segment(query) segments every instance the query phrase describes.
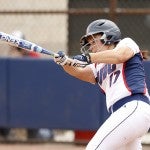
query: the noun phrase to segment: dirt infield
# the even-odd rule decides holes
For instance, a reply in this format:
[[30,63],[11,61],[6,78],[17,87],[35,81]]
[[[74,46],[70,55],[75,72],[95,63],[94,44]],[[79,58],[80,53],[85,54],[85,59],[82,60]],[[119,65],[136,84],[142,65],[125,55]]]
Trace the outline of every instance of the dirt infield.
[[2,143],[1,145],[0,143],[0,150],[84,150],[85,148],[85,146],[81,146],[72,144],[52,143],[35,144],[26,144],[28,143],[24,144],[6,144]]
[[[35,144],[26,144],[28,143],[22,144],[2,144],[4,143],[0,144],[0,150],[85,150],[85,146],[77,145],[73,144],[69,144],[55,143],[51,143]],[[150,150],[150,146],[143,146],[143,150]]]

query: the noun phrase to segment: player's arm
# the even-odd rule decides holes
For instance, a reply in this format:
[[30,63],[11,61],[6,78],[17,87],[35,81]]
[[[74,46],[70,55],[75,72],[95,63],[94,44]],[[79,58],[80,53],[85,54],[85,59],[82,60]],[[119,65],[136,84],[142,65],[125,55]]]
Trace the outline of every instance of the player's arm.
[[119,46],[121,47],[117,47],[111,50],[108,50],[95,53],[90,53],[89,56],[92,63],[102,63],[117,64],[122,63],[126,61],[135,55],[134,54],[134,53],[132,49],[126,46]]
[[64,54],[64,53],[60,51],[59,53],[58,51],[58,55],[54,56],[54,60],[57,64],[61,65],[66,72],[72,76],[73,76],[81,80],[92,83],[95,83],[95,78],[93,73],[87,62],[86,57],[82,55],[78,55],[74,57],[72,58],[74,59],[68,58],[69,57]]
[[[119,42],[114,49],[114,47],[110,47],[108,48],[113,50],[108,50],[95,53],[90,53],[89,56],[91,58],[91,62],[96,63],[94,62],[100,63],[104,63],[117,64],[126,62],[128,60],[135,55],[135,54],[140,52],[138,45],[131,39],[129,38],[125,38]],[[112,46],[111,44],[110,46]]]
[[84,68],[80,67],[77,67],[65,65],[63,66],[62,66],[65,71],[69,74],[81,80],[92,83],[95,83],[95,78],[93,73],[91,69],[88,65],[85,67]]

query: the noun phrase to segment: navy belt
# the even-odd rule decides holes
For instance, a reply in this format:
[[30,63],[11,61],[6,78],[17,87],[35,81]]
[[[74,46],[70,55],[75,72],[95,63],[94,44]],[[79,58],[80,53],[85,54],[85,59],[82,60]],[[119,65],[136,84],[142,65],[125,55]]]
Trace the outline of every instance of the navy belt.
[[133,94],[135,95],[128,96],[121,99],[112,105],[109,109],[109,113],[111,113],[111,114],[117,110],[122,106],[127,103],[133,100],[143,101],[144,102],[148,104],[150,104],[150,101],[148,97],[142,94]]

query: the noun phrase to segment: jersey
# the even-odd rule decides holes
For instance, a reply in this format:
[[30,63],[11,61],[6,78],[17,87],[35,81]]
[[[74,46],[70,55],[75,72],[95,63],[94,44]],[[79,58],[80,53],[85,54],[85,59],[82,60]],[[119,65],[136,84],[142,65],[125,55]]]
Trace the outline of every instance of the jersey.
[[149,96],[145,81],[145,75],[143,63],[143,59],[138,46],[131,38],[124,38],[118,43],[116,47],[120,47],[124,45],[128,46],[134,52],[134,56],[127,61],[123,63],[117,64],[106,64],[102,63],[98,64],[91,64],[90,66],[94,74],[96,80],[103,92],[106,96],[106,101],[107,109],[119,100],[127,96],[134,94],[141,93],[145,95]]

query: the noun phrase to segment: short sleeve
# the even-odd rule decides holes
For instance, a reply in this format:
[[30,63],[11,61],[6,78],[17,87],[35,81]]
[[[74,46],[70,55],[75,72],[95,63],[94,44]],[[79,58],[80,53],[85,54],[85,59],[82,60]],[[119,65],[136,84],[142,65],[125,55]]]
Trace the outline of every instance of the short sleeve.
[[124,46],[124,45],[128,47],[132,50],[133,50],[134,54],[141,52],[140,51],[139,47],[136,43],[135,41],[130,38],[126,38],[122,39],[118,44],[117,47],[119,47]]

